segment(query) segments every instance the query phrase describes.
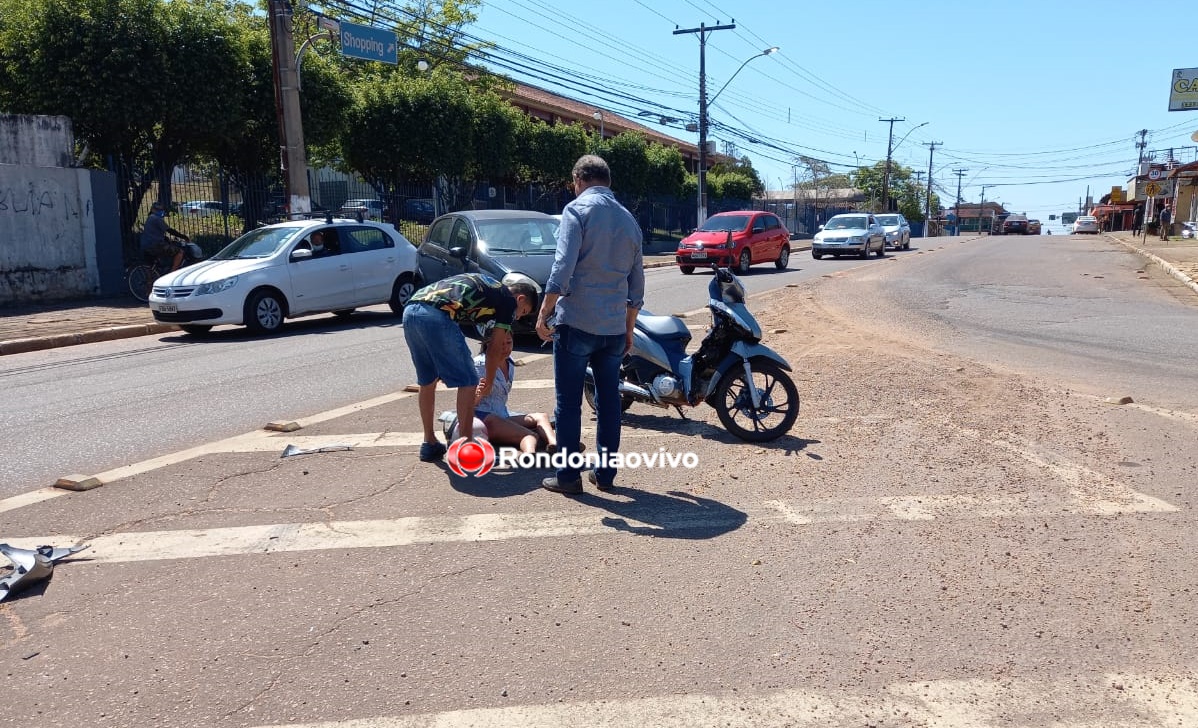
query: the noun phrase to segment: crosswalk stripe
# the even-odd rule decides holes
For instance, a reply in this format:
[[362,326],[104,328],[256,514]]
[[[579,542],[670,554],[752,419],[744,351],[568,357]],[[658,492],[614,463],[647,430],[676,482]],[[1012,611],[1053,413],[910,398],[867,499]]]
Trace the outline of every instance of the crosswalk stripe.
[[749,520],[760,523],[781,523],[799,526],[866,521],[924,521],[944,519],[1056,517],[1068,512],[1078,516],[1111,516],[1143,513],[1154,498],[1133,498],[1117,511],[1113,502],[1082,500],[1064,504],[1044,503],[1042,497],[987,499],[956,496],[918,496],[851,498],[821,501],[772,500],[742,512],[731,507],[688,511],[683,504],[641,509],[630,502],[615,520],[609,509],[446,516],[416,516],[391,519],[276,524],[184,530],[111,533],[93,538],[64,534],[9,539],[13,545],[30,548],[46,544],[61,546],[86,542],[91,546],[85,556],[93,562],[110,563],[352,548],[385,548],[449,542],[473,542],[569,536],[603,536],[628,531],[646,534],[702,530],[717,533],[734,530]]
[[1198,695],[1193,676],[1170,677],[1109,673],[1089,682],[1081,677],[1052,680],[1004,679],[934,680],[894,683],[876,688],[834,690],[791,689],[759,693],[713,693],[455,710],[440,713],[287,724],[290,728],[466,728],[471,727],[570,728],[580,726],[591,728],[686,728],[712,726],[727,728],[787,727],[800,728],[839,725],[889,725],[934,728],[972,728],[1001,725],[1010,728],[1028,728],[1050,724],[1059,728],[1158,728],[1165,725],[1195,725],[1198,720]]

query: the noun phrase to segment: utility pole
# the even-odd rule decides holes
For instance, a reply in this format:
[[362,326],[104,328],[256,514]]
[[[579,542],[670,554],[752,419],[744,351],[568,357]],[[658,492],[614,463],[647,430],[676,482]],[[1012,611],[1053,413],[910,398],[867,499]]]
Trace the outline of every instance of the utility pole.
[[700,42],[699,108],[699,158],[697,174],[698,203],[696,228],[705,222],[707,215],[707,196],[705,183],[707,159],[707,140],[708,124],[705,61],[705,44],[709,33],[718,30],[729,30],[737,28],[734,23],[723,25],[707,26],[702,23],[699,27],[685,30],[676,29],[672,34],[698,34]]
[[965,169],[956,169],[952,171],[958,178],[958,185],[955,204],[957,223],[955,226],[955,234],[959,234],[960,222],[961,217],[960,210],[960,205],[962,200],[961,195],[962,176],[969,170]]
[[925,202],[925,224],[924,237],[930,237],[931,220],[930,213],[930,203],[932,188],[933,157],[935,148],[943,143],[934,141],[927,144],[929,147],[929,152],[928,181]]
[[1136,172],[1137,177],[1141,172],[1140,171],[1144,159],[1146,144],[1146,136],[1148,133],[1148,129],[1143,129],[1138,132],[1141,140],[1136,144],[1139,152]]
[[982,219],[985,201],[985,197],[984,196],[987,185],[982,185],[981,198],[978,214],[978,234],[981,235],[982,227]]
[[892,147],[893,135],[893,126],[896,121],[906,121],[902,118],[896,118],[884,119],[880,118],[879,121],[885,122],[889,122],[888,146],[883,178],[882,191],[882,211],[886,212],[890,212],[889,199],[889,181],[891,170]]
[[292,8],[288,0],[269,0],[270,26],[277,114],[279,123],[280,165],[286,190],[288,216],[310,212],[311,206],[299,98],[297,60],[292,33]]

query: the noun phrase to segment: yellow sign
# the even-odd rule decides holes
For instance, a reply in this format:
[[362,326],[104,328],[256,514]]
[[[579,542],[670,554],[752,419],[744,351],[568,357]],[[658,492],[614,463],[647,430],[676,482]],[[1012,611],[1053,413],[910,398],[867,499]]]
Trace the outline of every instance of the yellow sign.
[[1160,191],[1160,185],[1155,182],[1149,182],[1145,188],[1145,193],[1150,197],[1154,197],[1158,195]]
[[1114,186],[1111,188],[1110,199],[1110,203],[1122,203],[1124,200],[1124,196],[1122,187]]

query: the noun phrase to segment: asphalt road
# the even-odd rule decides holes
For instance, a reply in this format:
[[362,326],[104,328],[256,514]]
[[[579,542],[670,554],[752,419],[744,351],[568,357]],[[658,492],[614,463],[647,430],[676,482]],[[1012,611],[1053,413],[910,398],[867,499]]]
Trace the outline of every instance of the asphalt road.
[[[272,421],[286,421],[393,392],[415,381],[399,323],[384,305],[361,311],[348,323],[327,315],[290,321],[281,336],[255,339],[239,327],[222,327],[203,340],[175,333],[0,357],[0,384],[5,392],[5,405],[0,412],[0,435],[9,446],[0,451],[0,497],[43,487],[68,474],[89,474],[249,431]],[[700,271],[686,277],[675,268],[647,269],[646,309],[657,314],[681,313],[705,307],[710,273]],[[773,265],[755,266],[743,280],[750,292],[762,292],[864,263],[852,259],[813,261],[807,253],[794,255],[789,271],[777,271]],[[524,351],[541,351],[536,342],[525,342]]]
[[[1060,250],[1002,247],[1012,241],[984,240],[858,264],[804,265],[808,278],[750,301],[772,344],[793,364],[804,407],[792,433],[766,445],[736,442],[705,406],[680,415],[636,404],[624,418],[622,453],[692,452],[698,468],[622,470],[616,491],[568,498],[538,488],[544,470],[504,470],[468,479],[416,460],[415,401],[410,393],[300,418],[301,430],[289,434],[249,433],[132,466],[103,487],[82,493],[40,491],[0,501],[0,535],[18,545],[89,543],[91,549],[56,567],[52,580],[0,605],[0,659],[10,689],[0,726],[175,725],[341,728],[651,726],[894,726],[900,728],[1156,728],[1198,725],[1198,578],[1193,568],[1196,458],[1188,451],[1198,419],[1155,386],[1151,403],[1113,406],[1060,380],[1035,352],[1043,338],[1033,289],[1066,291],[1081,273],[1057,262]],[[1123,305],[1186,318],[1191,307],[1156,280],[1138,278],[1134,261],[1080,241],[1074,250],[1088,277],[1127,285]],[[533,356],[518,372],[513,406],[545,410],[552,397],[551,361]],[[974,321],[968,284],[922,299],[950,270],[970,268],[1004,325]],[[355,449],[281,459],[282,446],[340,443]],[[339,328],[291,341],[293,347],[345,336]],[[1116,372],[1127,354],[1103,362]],[[783,278],[763,272],[750,285]]]

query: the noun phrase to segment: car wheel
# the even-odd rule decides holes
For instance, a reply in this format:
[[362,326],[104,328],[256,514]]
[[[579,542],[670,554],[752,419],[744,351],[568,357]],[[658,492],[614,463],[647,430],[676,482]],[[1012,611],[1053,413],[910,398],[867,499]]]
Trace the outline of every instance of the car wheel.
[[861,259],[868,259],[870,252],[870,243],[867,241],[863,246],[861,252],[858,254]]
[[181,324],[180,329],[184,332],[191,335],[196,336],[204,335],[210,331],[212,327],[211,325],[185,324]]
[[881,258],[885,256],[886,247],[884,244],[878,248],[877,253],[877,257]]
[[741,252],[737,268],[737,272],[744,275],[748,274],[751,264],[751,255],[750,250],[746,249]]
[[275,333],[281,329],[285,316],[285,308],[278,294],[270,290],[262,290],[254,293],[247,300],[243,313],[245,325],[251,332],[261,334]]
[[397,315],[402,315],[407,302],[416,290],[416,283],[411,273],[405,273],[398,277],[394,284],[391,296],[389,300],[389,305],[393,313]]
[[685,275],[689,275],[693,274],[695,270],[695,266],[691,265],[681,265],[680,268],[681,273]]
[[902,247],[903,250],[909,250],[910,248],[910,238],[906,238]]
[[776,269],[783,270],[787,268],[789,260],[790,252],[789,246],[784,246],[781,250],[778,259],[775,261]]
[[822,259],[823,255],[822,253],[817,253],[819,252],[812,251],[812,257],[817,260],[818,260]]

